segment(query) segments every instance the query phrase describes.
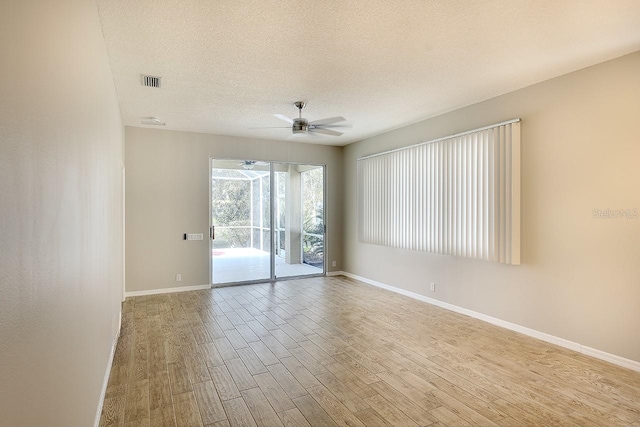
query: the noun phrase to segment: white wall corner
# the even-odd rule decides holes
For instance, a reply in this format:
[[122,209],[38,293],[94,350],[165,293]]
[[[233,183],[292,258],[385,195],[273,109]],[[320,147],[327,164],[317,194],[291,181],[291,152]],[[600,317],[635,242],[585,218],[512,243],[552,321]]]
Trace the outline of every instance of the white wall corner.
[[516,324],[435,299],[360,276],[347,272],[334,272],[328,275],[334,276],[341,275],[381,288],[400,294],[455,312],[480,320],[553,344],[629,369],[640,372],[640,362],[588,347],[575,342]]

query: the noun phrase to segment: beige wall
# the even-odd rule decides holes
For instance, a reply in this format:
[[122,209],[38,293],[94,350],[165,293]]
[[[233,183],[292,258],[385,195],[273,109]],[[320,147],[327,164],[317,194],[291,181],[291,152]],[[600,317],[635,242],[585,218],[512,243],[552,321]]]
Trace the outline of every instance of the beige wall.
[[[348,272],[437,299],[640,362],[640,219],[593,219],[592,208],[640,208],[640,139],[638,129],[640,113],[640,53],[636,53],[542,83],[347,146],[344,151],[345,182],[344,269]],[[517,117],[522,117],[522,266],[510,266],[449,256],[437,255],[359,243],[357,239],[356,204],[356,159],[362,156],[417,143]],[[436,292],[429,292],[429,282],[437,282]]]
[[93,425],[112,344],[117,332],[122,294],[122,174],[123,128],[95,2],[89,0],[21,1],[2,2],[0,7],[0,290],[0,426],[37,426],[84,427]]
[[[209,158],[270,160],[327,165],[327,260],[338,260],[338,265],[328,270],[341,270],[342,178],[342,148],[318,145],[260,140],[194,133],[131,127],[125,127],[126,150],[126,292],[209,284],[209,241],[182,241],[183,233],[203,233],[207,237],[209,224]],[[182,282],[175,282],[176,273],[182,274]]]

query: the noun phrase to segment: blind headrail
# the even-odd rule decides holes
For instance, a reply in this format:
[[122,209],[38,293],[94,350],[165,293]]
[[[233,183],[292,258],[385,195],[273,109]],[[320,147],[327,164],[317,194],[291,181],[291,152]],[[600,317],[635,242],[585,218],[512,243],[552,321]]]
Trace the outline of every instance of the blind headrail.
[[467,131],[443,137],[415,144],[394,149],[361,157],[356,160],[362,160],[379,156],[391,153],[425,145],[445,140],[462,136],[473,133],[478,132],[489,129],[514,123],[520,122],[522,120],[520,118],[516,118],[498,123]]

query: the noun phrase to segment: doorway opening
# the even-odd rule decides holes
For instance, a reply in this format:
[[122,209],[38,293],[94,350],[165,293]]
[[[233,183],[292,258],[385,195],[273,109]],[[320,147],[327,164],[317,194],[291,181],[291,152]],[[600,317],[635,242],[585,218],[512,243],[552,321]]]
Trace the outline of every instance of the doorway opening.
[[274,280],[284,278],[323,275],[325,271],[325,234],[324,205],[325,201],[324,166],[242,160],[228,160],[212,159],[211,166],[211,262],[212,282],[213,286]]

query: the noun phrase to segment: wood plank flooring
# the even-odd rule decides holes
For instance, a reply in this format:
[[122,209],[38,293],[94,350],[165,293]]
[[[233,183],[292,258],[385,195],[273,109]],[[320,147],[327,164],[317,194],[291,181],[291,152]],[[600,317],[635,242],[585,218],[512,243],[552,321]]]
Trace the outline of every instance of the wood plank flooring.
[[100,426],[232,426],[503,426],[640,426],[640,374],[393,293],[338,276],[131,298],[124,303],[122,329],[115,355],[100,422]]

